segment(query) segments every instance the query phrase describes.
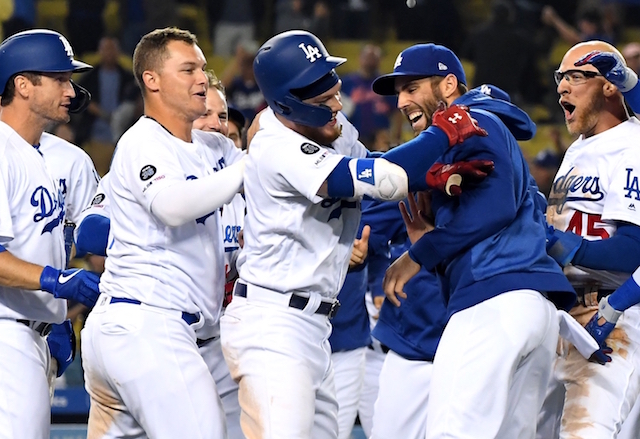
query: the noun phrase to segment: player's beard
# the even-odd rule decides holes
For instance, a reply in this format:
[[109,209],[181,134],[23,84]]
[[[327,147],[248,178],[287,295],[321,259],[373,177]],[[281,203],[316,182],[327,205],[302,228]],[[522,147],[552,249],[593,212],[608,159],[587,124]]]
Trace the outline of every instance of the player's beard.
[[416,125],[412,125],[412,129],[414,130],[414,135],[416,136],[429,127],[432,123],[432,119],[433,115],[437,109],[440,101],[446,102],[437,84],[431,82],[432,95],[427,98],[425,98],[420,106],[423,113],[424,123],[425,121],[424,128],[419,121]]
[[[581,107],[582,114],[577,114],[578,117],[571,122],[566,121],[566,125],[568,132],[572,135],[578,135],[582,134],[586,136],[595,129],[599,118],[605,103],[605,98],[601,93],[597,92],[591,96],[591,98],[588,103]],[[577,109],[573,111],[578,111]]]
[[332,142],[333,142],[340,137],[342,131],[342,127],[340,123],[336,121],[335,125],[332,126],[328,125],[321,127],[310,127],[299,125],[299,133],[321,145],[330,146]]

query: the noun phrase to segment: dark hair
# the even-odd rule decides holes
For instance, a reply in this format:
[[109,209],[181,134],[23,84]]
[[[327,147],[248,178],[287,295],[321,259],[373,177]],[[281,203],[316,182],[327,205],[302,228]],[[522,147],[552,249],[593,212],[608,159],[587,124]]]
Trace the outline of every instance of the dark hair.
[[16,77],[20,75],[25,77],[34,85],[41,85],[41,74],[33,72],[18,72],[9,78],[6,85],[0,101],[0,106],[4,107],[9,105],[13,100],[15,96],[15,85],[14,81]]
[[195,35],[188,31],[179,29],[174,27],[169,28],[157,29],[143,36],[136,46],[133,56],[133,71],[136,81],[144,96],[145,94],[145,88],[142,74],[146,71],[160,71],[162,65],[168,56],[167,51],[167,46],[170,41],[182,41],[188,44],[197,45],[197,39]]

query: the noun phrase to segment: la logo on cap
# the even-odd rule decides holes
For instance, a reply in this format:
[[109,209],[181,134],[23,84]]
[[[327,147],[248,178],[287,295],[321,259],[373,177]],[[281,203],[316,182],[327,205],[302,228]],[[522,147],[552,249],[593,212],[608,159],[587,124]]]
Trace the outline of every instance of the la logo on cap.
[[438,65],[438,69],[442,71],[444,70],[448,70],[448,67],[444,64],[441,62],[439,62]]
[[395,69],[401,65],[403,58],[402,59],[402,54],[399,54],[394,64],[394,69]]

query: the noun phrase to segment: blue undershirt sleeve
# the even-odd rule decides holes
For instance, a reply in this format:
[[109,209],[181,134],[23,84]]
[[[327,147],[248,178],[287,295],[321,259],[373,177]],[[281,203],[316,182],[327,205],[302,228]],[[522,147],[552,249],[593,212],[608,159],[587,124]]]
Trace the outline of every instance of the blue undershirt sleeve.
[[622,94],[626,101],[631,108],[636,114],[640,113],[640,80],[632,89]]
[[606,239],[595,241],[584,240],[573,259],[571,264],[582,266],[593,269],[615,271],[629,273],[633,273],[640,265],[640,227],[629,223],[619,223],[615,236]]
[[4,246],[0,245],[0,253],[6,251],[6,248]]
[[426,179],[426,174],[428,170],[447,149],[449,146],[449,141],[447,136],[443,131],[435,127],[431,126],[421,133],[415,138],[383,154],[381,157],[403,168],[407,174],[409,179],[409,191],[414,192],[427,190]]
[[613,293],[608,297],[609,304],[615,309],[619,311],[623,311],[636,304],[640,303],[640,287],[634,278],[635,275],[640,272],[639,268],[634,275],[625,282]]
[[83,219],[78,228],[76,247],[78,255],[82,255],[89,253],[102,256],[106,256],[106,251],[108,240],[108,236],[110,228],[110,218],[101,215],[93,214]]
[[336,198],[349,198],[354,196],[354,186],[353,181],[349,167],[349,161],[353,158],[349,157],[343,157],[327,178],[327,190],[329,197]]

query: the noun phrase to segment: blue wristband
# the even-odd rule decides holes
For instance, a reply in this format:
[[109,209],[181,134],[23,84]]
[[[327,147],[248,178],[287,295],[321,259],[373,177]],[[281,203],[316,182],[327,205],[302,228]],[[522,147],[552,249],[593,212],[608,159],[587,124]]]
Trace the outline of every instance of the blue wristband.
[[623,311],[640,302],[640,285],[637,284],[632,276],[626,281],[613,293],[608,298],[609,303],[616,311]]

